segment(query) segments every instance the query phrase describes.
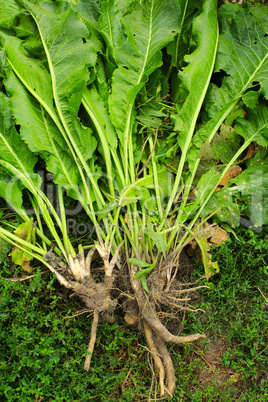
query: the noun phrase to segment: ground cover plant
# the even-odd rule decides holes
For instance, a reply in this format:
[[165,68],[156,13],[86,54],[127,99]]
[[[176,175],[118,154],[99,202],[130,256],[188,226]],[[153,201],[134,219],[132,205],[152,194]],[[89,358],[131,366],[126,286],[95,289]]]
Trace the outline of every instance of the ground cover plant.
[[[181,258],[187,245],[199,246],[207,280],[219,270],[217,262],[212,262],[208,239],[224,233],[217,223],[229,230],[239,226],[242,218],[257,228],[267,223],[267,157],[268,131],[267,86],[268,60],[267,8],[225,4],[218,11],[216,0],[194,1],[177,0],[113,1],[38,1],[16,0],[0,2],[1,41],[0,148],[0,195],[16,213],[16,218],[2,214],[0,237],[14,246],[11,252],[13,262],[30,272],[33,259],[43,263],[57,278],[60,284],[76,293],[94,313],[90,343],[84,367],[88,371],[100,316],[108,322],[114,323],[114,312],[119,300],[125,312],[125,320],[143,331],[158,371],[161,396],[172,396],[175,391],[175,373],[165,342],[180,344],[204,338],[202,334],[175,335],[167,329],[163,320],[166,307],[176,310],[194,309],[186,304],[190,294],[200,287],[196,284],[183,282],[180,273]],[[77,201],[94,228],[94,234],[88,244],[72,242],[68,232],[68,207],[71,199]],[[43,189],[47,176],[58,188],[54,198]]]
[[[71,292],[61,287],[45,268],[38,269],[34,277],[22,282],[11,282],[9,277],[19,278],[20,270],[10,261],[6,261],[0,265],[0,301],[1,305],[0,326],[0,399],[7,402],[20,401],[50,401],[77,400],[82,402],[90,400],[109,401],[142,401],[155,400],[155,377],[152,385],[152,364],[150,355],[141,334],[127,326],[118,307],[115,312],[116,322],[112,325],[101,321],[95,351],[92,357],[91,369],[88,373],[83,370],[83,361],[85,354],[85,346],[90,328],[90,321],[82,303],[77,297],[68,298]],[[184,324],[187,331],[200,330],[208,336],[203,341],[182,346],[169,344],[169,350],[173,359],[177,380],[177,387],[172,400],[186,402],[220,401],[265,402],[267,398],[267,303],[259,288],[267,299],[267,227],[259,234],[245,228],[238,228],[235,238],[232,234],[227,242],[213,249],[213,257],[217,258],[222,269],[220,274],[215,275],[208,283],[204,277],[201,281],[202,285],[209,285],[209,289],[202,291],[195,303],[197,308],[201,308],[206,312],[188,313]],[[193,271],[195,281],[204,275],[201,262]]]

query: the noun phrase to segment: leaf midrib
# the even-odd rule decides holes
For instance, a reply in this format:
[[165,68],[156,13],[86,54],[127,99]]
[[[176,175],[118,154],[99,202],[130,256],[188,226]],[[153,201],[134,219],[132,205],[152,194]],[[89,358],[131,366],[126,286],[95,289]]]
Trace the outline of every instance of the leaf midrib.
[[246,90],[253,79],[254,77],[260,69],[264,64],[266,60],[268,57],[268,51],[267,54],[265,56],[261,61],[261,62],[256,69],[252,75],[251,75],[246,84],[241,91],[240,94],[243,94],[245,90]]

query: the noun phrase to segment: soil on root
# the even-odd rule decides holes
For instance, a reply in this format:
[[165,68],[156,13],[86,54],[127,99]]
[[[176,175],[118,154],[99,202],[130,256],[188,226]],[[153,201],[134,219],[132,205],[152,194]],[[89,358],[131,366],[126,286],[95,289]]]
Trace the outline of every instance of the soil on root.
[[[166,342],[178,344],[196,341],[206,337],[198,333],[181,336],[183,318],[188,309],[196,311],[191,303],[193,296],[201,287],[197,283],[191,282],[192,273],[194,265],[184,250],[180,255],[180,260],[162,260],[149,277],[147,282],[149,293],[142,287],[140,280],[133,279],[133,274],[129,265],[125,262],[120,270],[113,269],[115,261],[114,257],[110,260],[101,249],[91,253],[90,262],[88,268],[89,275],[81,281],[70,281],[75,294],[79,296],[90,310],[93,310],[94,314],[87,357],[84,366],[85,370],[89,370],[91,358],[94,349],[98,324],[100,318],[111,323],[115,321],[113,313],[119,302],[123,310],[125,320],[128,324],[133,325],[141,331],[146,341],[159,377],[160,397],[172,397],[176,387],[176,381],[173,364],[169,353],[166,347]],[[103,259],[103,266],[100,265],[99,256]],[[173,325],[176,320],[176,326]]]

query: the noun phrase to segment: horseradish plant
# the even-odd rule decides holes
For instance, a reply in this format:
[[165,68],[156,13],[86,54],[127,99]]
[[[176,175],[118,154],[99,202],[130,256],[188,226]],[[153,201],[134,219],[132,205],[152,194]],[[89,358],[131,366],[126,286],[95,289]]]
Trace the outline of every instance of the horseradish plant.
[[[180,256],[184,247],[194,240],[200,248],[207,278],[218,271],[217,263],[211,261],[208,241],[213,229],[212,220],[230,230],[243,219],[258,227],[268,222],[267,188],[268,98],[268,44],[266,7],[242,8],[237,5],[226,4],[218,10],[216,0],[176,0],[80,0],[56,1],[2,0],[0,7],[1,44],[0,145],[0,195],[17,214],[19,224],[2,218],[0,236],[13,246],[11,254],[14,262],[29,270],[31,260],[36,259],[48,267],[62,285],[74,291],[94,313],[90,342],[85,367],[88,371],[94,345],[99,316],[111,322],[119,296],[123,301],[127,322],[138,325],[143,330],[159,374],[161,395],[173,395],[175,388],[175,374],[165,342],[184,343],[204,338],[199,334],[180,336],[172,334],[160,319],[161,306],[167,305],[174,309],[183,309],[193,287],[179,282]],[[66,204],[71,198],[81,204],[85,218],[95,227],[95,241],[75,247],[69,237]],[[44,175],[39,174],[44,165],[57,187],[57,197],[53,201],[44,190]],[[98,254],[104,262],[97,270],[104,273],[101,281],[90,263]]]

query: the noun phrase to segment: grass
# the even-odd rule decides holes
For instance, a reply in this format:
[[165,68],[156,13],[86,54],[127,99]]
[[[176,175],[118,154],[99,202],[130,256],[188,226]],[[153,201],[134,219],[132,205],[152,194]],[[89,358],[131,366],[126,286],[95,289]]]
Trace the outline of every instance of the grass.
[[[260,401],[266,401],[268,397],[267,369],[268,353],[267,341],[268,325],[268,313],[267,308],[268,304],[264,296],[268,298],[267,285],[268,259],[268,232],[267,228],[258,234],[248,229],[240,228],[237,240],[232,235],[230,240],[214,250],[214,259],[218,259],[221,272],[209,281],[209,290],[202,291],[202,297],[199,306],[205,310],[205,314],[201,316],[196,314],[188,314],[186,325],[196,330],[205,332],[208,338],[204,345],[195,345],[190,347],[194,349],[199,348],[199,354],[205,357],[211,341],[216,351],[211,356],[218,361],[214,366],[214,386],[209,385],[213,382],[212,370],[210,370],[210,377],[201,388],[195,377],[191,378],[192,388],[183,401],[231,401],[235,400],[251,402]],[[221,374],[229,371],[229,376],[225,375],[225,384],[221,384]],[[201,271],[197,270],[196,275],[201,275]],[[203,366],[207,366],[203,359]],[[219,390],[221,396],[216,395]]]
[[[16,277],[20,272],[7,261],[1,265],[0,272],[0,402],[23,401],[78,401],[144,401],[154,400],[155,382],[152,382],[151,361],[142,336],[134,330],[126,326],[118,310],[116,324],[102,323],[98,331],[97,346],[94,353],[89,374],[82,369],[90,331],[91,318],[89,312],[72,317],[84,308],[81,302],[64,289],[42,268],[37,268],[35,277],[23,282],[10,282],[2,278]],[[209,289],[201,291],[195,305],[206,312],[188,313],[184,325],[184,332],[206,332],[207,340],[196,344],[170,347],[176,370],[177,386],[173,401],[216,402],[226,401],[266,402],[268,398],[267,364],[268,358],[267,336],[268,330],[267,290],[268,252],[268,227],[258,234],[249,229],[242,228],[237,231],[237,239],[232,235],[226,243],[214,249],[214,259],[218,259],[222,271],[209,281]],[[202,267],[198,262],[194,275],[196,280],[203,275]],[[200,283],[207,284],[203,278]]]

